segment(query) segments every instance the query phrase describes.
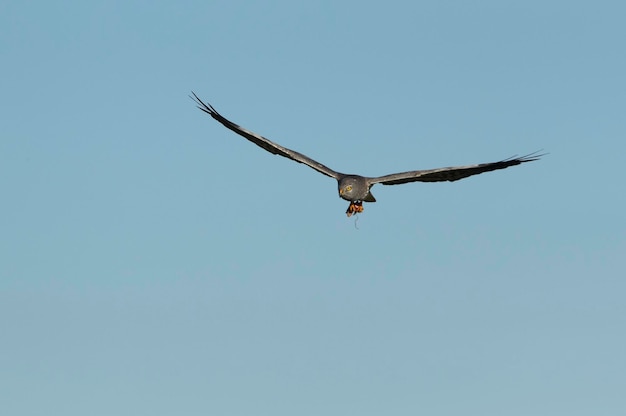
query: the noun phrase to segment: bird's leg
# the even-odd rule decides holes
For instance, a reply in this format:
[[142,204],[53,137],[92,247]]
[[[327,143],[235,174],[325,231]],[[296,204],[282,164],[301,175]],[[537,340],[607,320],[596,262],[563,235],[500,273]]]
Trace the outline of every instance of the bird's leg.
[[363,211],[362,201],[351,201],[349,206],[345,214],[349,217],[356,213],[364,212]]
[[351,203],[346,211],[347,218],[348,217],[352,216],[355,211],[355,206],[353,202],[349,202]]

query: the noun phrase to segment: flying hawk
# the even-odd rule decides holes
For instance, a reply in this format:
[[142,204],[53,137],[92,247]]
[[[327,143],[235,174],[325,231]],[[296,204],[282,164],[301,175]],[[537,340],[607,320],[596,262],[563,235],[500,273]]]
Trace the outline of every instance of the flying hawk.
[[193,97],[189,96],[196,102],[198,108],[209,115],[227,128],[244,137],[248,140],[269,152],[304,164],[321,173],[337,180],[339,196],[350,203],[346,213],[349,218],[352,214],[363,212],[363,202],[375,202],[376,200],[371,192],[371,187],[376,184],[395,185],[413,182],[431,182],[456,181],[470,176],[501,169],[537,160],[543,155],[536,152],[520,157],[514,157],[495,162],[463,166],[411,171],[391,174],[377,177],[368,177],[352,174],[346,174],[338,172],[300,153],[277,144],[264,137],[246,129],[225,118],[210,105],[202,101],[196,94],[192,92]]

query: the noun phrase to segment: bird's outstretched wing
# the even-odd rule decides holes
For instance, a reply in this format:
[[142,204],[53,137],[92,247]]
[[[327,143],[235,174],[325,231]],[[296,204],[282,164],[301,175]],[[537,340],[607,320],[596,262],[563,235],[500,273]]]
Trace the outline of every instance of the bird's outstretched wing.
[[386,185],[394,185],[417,181],[426,182],[456,181],[471,176],[495,170],[504,169],[508,167],[518,165],[527,162],[538,160],[544,154],[538,154],[538,151],[525,156],[509,158],[498,162],[486,163],[473,165],[453,167],[448,167],[426,170],[421,170],[398,173],[372,178],[368,179],[371,184],[380,183]]
[[248,140],[271,153],[285,157],[308,166],[323,174],[336,179],[341,178],[341,174],[314,160],[300,153],[277,144],[262,136],[248,130],[230,121],[217,112],[210,104],[205,103],[192,91],[193,97],[189,96],[196,102],[198,108],[208,114],[227,128],[244,137]]

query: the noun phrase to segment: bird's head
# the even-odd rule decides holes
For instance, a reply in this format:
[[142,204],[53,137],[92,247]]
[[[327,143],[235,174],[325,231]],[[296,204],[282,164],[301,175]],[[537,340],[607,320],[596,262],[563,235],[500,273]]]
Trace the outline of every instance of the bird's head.
[[339,192],[341,196],[349,196],[353,189],[353,185],[347,185],[339,189]]
[[350,201],[354,201],[362,199],[364,195],[361,195],[363,187],[367,188],[367,185],[359,183],[359,180],[364,180],[364,178],[353,176],[349,176],[341,179],[338,185],[339,196],[344,199]]

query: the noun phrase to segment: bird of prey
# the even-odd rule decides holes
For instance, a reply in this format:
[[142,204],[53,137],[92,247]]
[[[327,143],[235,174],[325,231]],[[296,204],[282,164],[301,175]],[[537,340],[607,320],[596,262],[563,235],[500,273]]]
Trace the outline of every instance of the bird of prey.
[[375,177],[367,177],[354,174],[346,174],[338,172],[300,153],[277,144],[262,136],[244,128],[227,119],[217,112],[213,106],[202,101],[193,91],[191,97],[196,103],[198,108],[209,115],[227,128],[242,136],[253,143],[271,153],[276,154],[306,165],[323,174],[337,180],[339,196],[350,203],[346,213],[348,217],[352,215],[363,211],[363,202],[372,202],[376,201],[370,190],[373,185],[380,183],[384,185],[395,185],[413,182],[431,182],[456,181],[470,176],[501,169],[537,160],[542,156],[536,152],[520,157],[514,157],[495,162],[462,166],[410,171]]

